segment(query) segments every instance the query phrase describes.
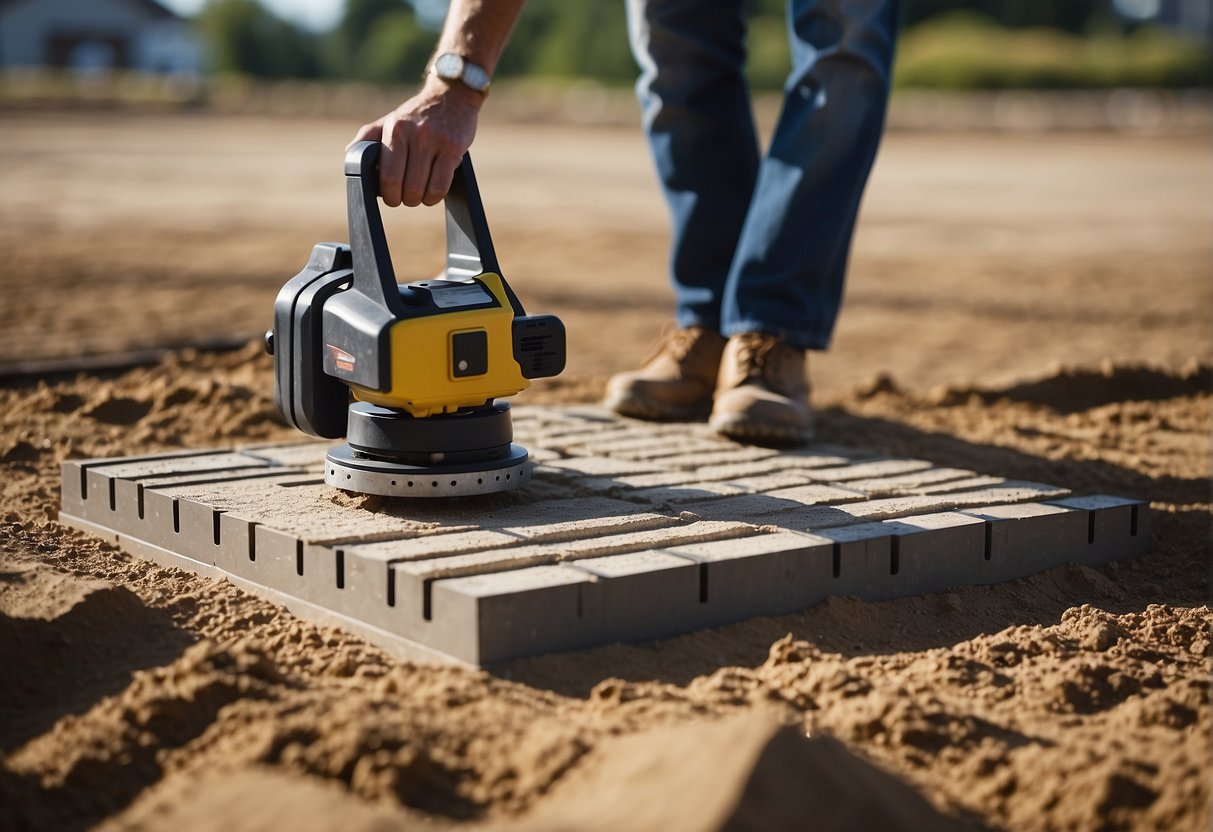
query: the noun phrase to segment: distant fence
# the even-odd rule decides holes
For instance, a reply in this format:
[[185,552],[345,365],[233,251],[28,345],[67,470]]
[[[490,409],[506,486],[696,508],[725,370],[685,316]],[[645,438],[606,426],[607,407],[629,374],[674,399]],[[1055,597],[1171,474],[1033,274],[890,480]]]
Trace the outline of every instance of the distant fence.
[[[0,72],[0,108],[57,108],[66,106],[100,108],[171,109],[195,108],[219,113],[366,120],[395,107],[415,90],[409,87],[387,87],[356,83],[289,81],[272,82],[225,78],[210,80],[124,73],[90,76],[27,70]],[[1152,134],[1201,134],[1213,131],[1213,94],[1208,90],[1123,89],[1103,91],[1042,91],[954,92],[903,89],[894,95],[889,115],[889,129],[911,131],[1010,131],[1014,132],[1113,131]],[[485,116],[502,121],[553,122],[599,125],[622,125],[638,123],[640,113],[630,90],[577,82],[507,81],[494,88],[492,105]],[[780,106],[778,95],[759,95],[755,104],[760,120],[769,124]]]

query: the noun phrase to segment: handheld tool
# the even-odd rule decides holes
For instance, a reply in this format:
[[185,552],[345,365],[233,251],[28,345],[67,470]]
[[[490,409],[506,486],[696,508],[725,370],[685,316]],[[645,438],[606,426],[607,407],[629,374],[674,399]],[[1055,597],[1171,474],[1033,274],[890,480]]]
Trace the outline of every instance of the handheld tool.
[[283,286],[275,302],[274,327],[266,336],[267,350],[274,355],[276,404],[288,423],[313,436],[348,440],[326,454],[325,482],[347,491],[388,496],[430,497],[492,493],[522,486],[531,478],[527,450],[513,442],[509,403],[497,401],[526,389],[531,379],[559,375],[565,364],[565,328],[553,315],[528,315],[500,271],[469,156],[464,156],[445,201],[447,257],[441,276],[397,285],[377,202],[379,142],[361,142],[352,147],[344,159],[350,243],[317,243],[302,271]]

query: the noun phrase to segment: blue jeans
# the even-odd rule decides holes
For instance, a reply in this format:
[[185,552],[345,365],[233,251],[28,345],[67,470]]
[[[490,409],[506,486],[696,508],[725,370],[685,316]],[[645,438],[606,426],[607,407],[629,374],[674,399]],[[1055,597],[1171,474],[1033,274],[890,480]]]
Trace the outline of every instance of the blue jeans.
[[678,325],[710,327],[729,337],[749,330],[778,335],[795,348],[826,349],[840,308],[850,242],[861,197],[884,127],[900,0],[787,0],[792,64],[776,129],[766,156],[760,156],[744,69],[746,28],[742,0],[627,0],[630,40],[642,74],[637,86],[647,137],[672,218],[671,275],[675,289]]

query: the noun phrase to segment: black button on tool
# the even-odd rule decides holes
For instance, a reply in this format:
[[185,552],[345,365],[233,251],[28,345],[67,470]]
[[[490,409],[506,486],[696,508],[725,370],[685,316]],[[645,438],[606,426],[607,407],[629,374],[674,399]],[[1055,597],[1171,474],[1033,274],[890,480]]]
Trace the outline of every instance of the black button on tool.
[[460,378],[484,375],[488,370],[487,343],[487,333],[483,330],[456,333],[451,336],[451,373],[453,378]]

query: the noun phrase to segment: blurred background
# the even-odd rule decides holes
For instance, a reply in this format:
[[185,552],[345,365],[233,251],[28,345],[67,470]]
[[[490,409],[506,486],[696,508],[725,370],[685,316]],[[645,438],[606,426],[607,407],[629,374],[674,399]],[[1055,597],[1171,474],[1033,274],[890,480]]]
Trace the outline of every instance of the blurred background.
[[[850,287],[834,350],[814,363],[818,389],[835,390],[880,372],[914,387],[1039,374],[1054,365],[1117,361],[1177,364],[1209,357],[1213,103],[1209,0],[906,0],[888,135],[869,189],[854,250]],[[17,378],[70,368],[137,362],[172,347],[228,348],[265,329],[276,290],[303,263],[313,241],[345,238],[340,156],[355,127],[397,105],[417,87],[446,11],[443,0],[0,0],[0,290],[0,377]],[[530,307],[566,317],[573,351],[568,374],[551,389],[566,397],[594,397],[607,373],[639,361],[671,309],[665,278],[667,221],[640,132],[622,3],[530,0],[498,71],[475,147],[478,171],[503,266]],[[788,62],[782,0],[753,0],[749,7],[750,68],[760,129],[769,132]],[[417,209],[388,217],[399,274],[413,279],[436,271],[442,259],[441,211]]]
[[[7,79],[6,95],[37,94],[22,85],[45,73],[64,83],[117,71],[162,76],[166,99],[191,92],[200,102],[221,94],[225,86],[263,79],[412,84],[421,76],[447,9],[443,0],[6,0],[0,3],[0,68],[25,71]],[[907,0],[896,77],[897,89],[958,90],[1164,88],[1208,87],[1213,75],[1209,49],[1210,3],[1202,0]],[[524,79],[551,84],[588,81],[609,86],[628,86],[637,75],[626,42],[622,2],[569,3],[558,0],[530,0],[496,74],[497,80]],[[749,11],[750,78],[758,90],[779,90],[788,69],[783,0],[750,0]]]

